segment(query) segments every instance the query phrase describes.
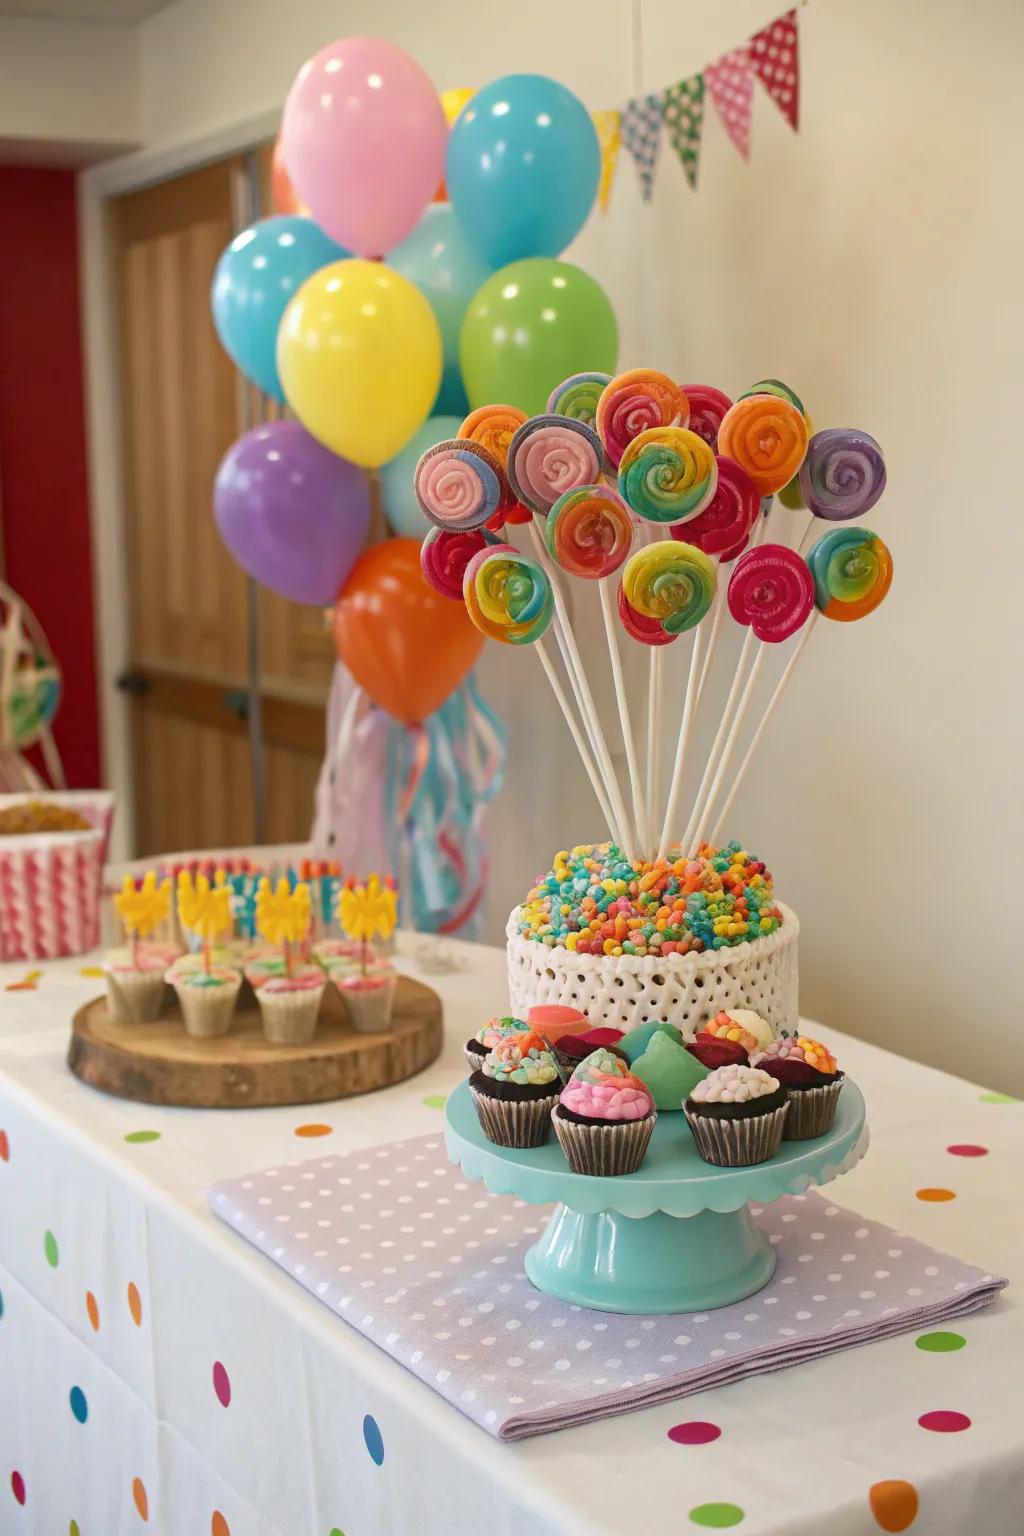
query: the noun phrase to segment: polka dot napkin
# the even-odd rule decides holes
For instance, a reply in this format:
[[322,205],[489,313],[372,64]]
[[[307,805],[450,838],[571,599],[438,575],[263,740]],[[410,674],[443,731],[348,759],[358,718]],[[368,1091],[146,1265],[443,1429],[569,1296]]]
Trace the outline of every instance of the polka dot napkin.
[[561,1302],[536,1291],[523,1272],[522,1256],[542,1231],[549,1209],[489,1194],[447,1161],[441,1137],[429,1136],[223,1181],[208,1192],[215,1213],[289,1273],[327,1306],[489,1432],[508,1441],[671,1399],[909,1330],[935,1326],[989,1304],[1007,1282],[837,1206],[815,1193],[785,1198],[753,1214],[777,1250],[778,1268],[767,1288],[744,1301],[709,1313],[646,1317],[597,1313]]

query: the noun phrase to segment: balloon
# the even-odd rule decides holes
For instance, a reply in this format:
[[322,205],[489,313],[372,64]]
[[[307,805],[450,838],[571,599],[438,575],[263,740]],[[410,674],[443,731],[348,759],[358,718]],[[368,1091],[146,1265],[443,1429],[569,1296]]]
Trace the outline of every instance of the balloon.
[[389,525],[396,535],[421,541],[431,526],[418,505],[414,490],[414,475],[420,457],[437,443],[456,437],[461,421],[460,416],[431,416],[413,435],[399,454],[381,469],[379,480],[383,506]]
[[610,302],[595,280],[575,265],[546,258],[535,258],[511,264],[490,276],[469,303],[462,329],[460,352],[462,374],[472,407],[499,400],[516,406],[531,415],[544,413],[551,389],[571,374],[584,371],[614,372],[618,353],[618,328]]
[[411,235],[389,254],[388,265],[417,286],[431,304],[440,327],[444,352],[444,369],[440,393],[434,409],[439,414],[467,413],[468,408],[459,365],[459,347],[462,322],[469,302],[487,278],[490,270],[467,240],[448,204],[432,204]]
[[380,263],[348,259],[323,268],[305,283],[286,308],[278,336],[277,361],[281,382],[289,405],[309,432],[339,455],[365,467],[376,467],[393,458],[429,414],[441,378],[442,350],[439,328],[429,303],[410,282]]
[[[576,96],[561,84],[543,75],[508,75],[480,89],[451,128],[445,162],[445,178],[453,208],[465,232],[493,268],[530,256],[556,256],[571,242],[588,216],[597,192],[601,166],[600,146],[590,115]],[[566,369],[548,383],[548,391],[571,370]]]
[[[459,114],[476,92],[471,88],[451,88],[441,93],[440,100],[449,131]],[[449,200],[446,184],[443,177],[434,198],[434,202],[445,202]]]
[[370,517],[369,489],[365,475],[353,465],[335,456],[308,434],[298,422],[278,421],[253,428],[233,445],[219,466],[214,489],[214,513],[220,535],[233,558],[258,582],[293,601],[321,605],[333,602],[366,541]]
[[271,199],[275,212],[279,214],[308,214],[295,194],[284,160],[282,143],[279,135],[275,142],[271,160]]
[[442,107],[429,77],[408,54],[379,38],[353,37],[330,43],[303,66],[288,94],[280,133],[286,166],[297,196],[308,206],[317,222],[342,244],[362,256],[379,257],[400,242],[411,231],[435,193],[443,172],[447,127]]
[[430,587],[421,570],[419,544],[414,540],[392,538],[366,551],[357,562],[337,601],[334,614],[334,634],[338,655],[370,698],[392,716],[408,724],[419,723],[437,709],[469,673],[484,643],[462,604],[454,603]]
[[211,299],[213,320],[223,346],[237,366],[259,389],[283,402],[284,398],[276,363],[277,336],[281,318],[290,299],[313,273],[347,254],[309,218],[293,215],[263,219],[234,238],[221,256],[213,280]]

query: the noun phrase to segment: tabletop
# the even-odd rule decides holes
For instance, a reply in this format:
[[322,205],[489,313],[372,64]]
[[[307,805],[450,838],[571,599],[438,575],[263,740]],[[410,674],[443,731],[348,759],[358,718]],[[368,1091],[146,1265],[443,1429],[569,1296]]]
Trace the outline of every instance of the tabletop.
[[810,1024],[864,1091],[872,1135],[870,1155],[831,1192],[835,1201],[1012,1280],[994,1306],[923,1338],[910,1334],[667,1404],[508,1446],[491,1439],[212,1216],[204,1192],[216,1180],[441,1130],[445,1095],[464,1075],[461,1041],[507,1003],[502,951],[449,943],[450,971],[431,973],[432,948],[414,936],[400,936],[399,966],[437,988],[446,1006],[443,1056],[417,1078],[359,1099],[295,1108],[222,1112],[166,1109],[104,1097],[74,1080],[64,1064],[72,1012],[102,989],[96,957],[0,968],[0,1378],[0,1530],[93,1536],[156,1531],[173,1536],[460,1536],[487,1526],[500,1535],[530,1522],[531,1533],[620,1533],[639,1517],[650,1536],[735,1525],[747,1536],[839,1536],[910,1529],[934,1536],[1007,1536],[1024,1502],[1024,1438],[1019,1365],[1024,1329],[1015,1281],[1024,1257],[1015,1175],[1024,1127],[1024,1104]]

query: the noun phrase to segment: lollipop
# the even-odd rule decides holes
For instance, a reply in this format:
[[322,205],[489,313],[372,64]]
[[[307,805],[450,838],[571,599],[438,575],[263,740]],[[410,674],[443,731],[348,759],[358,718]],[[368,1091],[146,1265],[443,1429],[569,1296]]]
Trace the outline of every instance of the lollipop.
[[[525,413],[513,406],[505,404],[491,404],[479,408],[466,417],[458,431],[458,437],[476,443],[492,454],[505,473],[507,466],[509,445],[516,430],[527,419]],[[508,486],[504,484],[502,500],[491,523],[499,528],[505,521],[516,522],[528,520],[528,513],[524,510],[520,513],[515,496]]]
[[559,497],[571,490],[596,482],[603,468],[601,444],[596,432],[584,422],[557,415],[540,415],[525,421],[516,431],[509,446],[507,470],[512,490],[522,503],[538,513],[545,514]]
[[631,605],[626,597],[622,582],[620,581],[617,598],[619,616],[625,630],[633,639],[650,646],[660,646],[672,643],[678,636],[665,630],[660,621],[646,617]]
[[774,643],[781,642],[801,628],[814,606],[815,593],[814,582],[803,558],[794,550],[779,544],[765,544],[748,551],[740,557],[730,579],[727,594],[730,612],[738,623],[750,626],[758,640]]
[[645,547],[632,555],[623,569],[622,587],[627,603],[645,618],[657,620],[666,632],[674,636],[693,627],[707,614],[715,593],[716,571],[712,560],[695,546],[680,541],[664,540]]
[[733,403],[725,394],[712,386],[702,385],[682,385],[683,390],[689,403],[690,413],[688,427],[704,439],[713,451],[717,451],[718,433],[722,419]]
[[884,599],[891,584],[893,571],[891,555],[885,543],[872,531],[861,528],[841,528],[826,532],[811,548],[808,561],[814,584],[816,606],[826,618],[841,621],[855,621],[873,611]]
[[559,498],[551,508],[545,527],[548,548],[555,562],[571,575],[594,580],[608,577],[619,569],[628,556],[632,542],[634,524],[628,508],[610,487],[603,485],[587,485],[569,492]]
[[595,425],[598,400],[611,379],[609,374],[600,372],[576,373],[566,379],[553,390],[547,402],[547,413],[582,421],[591,427]]
[[708,506],[715,493],[718,472],[714,452],[700,436],[682,427],[673,426],[648,429],[632,440],[626,448],[620,461],[618,482],[619,492],[638,515],[654,523],[683,523],[696,516]]
[[549,625],[553,610],[552,589],[548,578],[540,563],[509,545],[497,545],[481,551],[472,557],[466,569],[463,585],[463,594],[471,620],[486,636],[508,644],[521,645],[539,640]]
[[487,449],[475,443],[461,440],[444,440],[431,448],[419,459],[414,478],[414,490],[420,508],[435,526],[450,531],[463,531],[479,527],[495,514],[507,487],[500,464]]
[[714,495],[703,511],[687,522],[672,528],[673,535],[686,539],[711,556],[734,559],[745,547],[760,510],[760,499],[756,488],[745,470],[728,458],[717,457],[717,482]]
[[802,402],[799,396],[783,382],[776,379],[767,379],[758,382],[742,393],[737,399],[742,400],[761,395],[769,394],[786,401],[793,405],[800,413],[806,417],[806,413]]
[[771,494],[781,489],[799,470],[807,450],[808,430],[804,416],[792,403],[773,394],[757,394],[739,400],[724,416],[719,433],[718,453],[732,459],[745,469],[761,494]]
[[689,403],[681,388],[665,375],[654,370],[636,369],[617,376],[608,383],[598,401],[595,424],[611,464],[617,468],[628,444],[641,433],[655,427],[674,425],[686,426],[689,418]]
[[421,566],[425,577],[432,587],[442,595],[458,601],[463,599],[463,581],[466,569],[473,556],[499,542],[482,528],[462,531],[447,531],[433,526],[427,533],[421,546]]
[[869,434],[853,429],[830,429],[815,434],[811,439],[799,476],[800,489],[807,508],[818,517],[831,521],[843,521],[865,515],[877,502],[886,486],[886,469],[880,445]]

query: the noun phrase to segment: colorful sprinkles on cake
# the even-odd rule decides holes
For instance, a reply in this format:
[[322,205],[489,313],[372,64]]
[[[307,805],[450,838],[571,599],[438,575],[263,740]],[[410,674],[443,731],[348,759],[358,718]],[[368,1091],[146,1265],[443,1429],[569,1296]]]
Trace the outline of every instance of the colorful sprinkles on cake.
[[772,878],[765,865],[734,842],[718,850],[704,845],[694,859],[677,858],[646,862],[629,862],[614,843],[578,846],[556,854],[551,872],[540,878],[520,910],[519,933],[549,947],[560,945],[579,954],[640,955],[682,954],[735,946],[768,935],[781,926],[782,914],[774,901]]

